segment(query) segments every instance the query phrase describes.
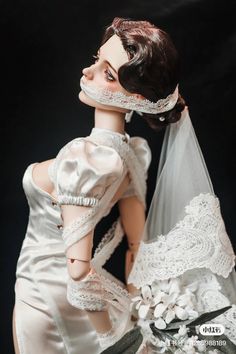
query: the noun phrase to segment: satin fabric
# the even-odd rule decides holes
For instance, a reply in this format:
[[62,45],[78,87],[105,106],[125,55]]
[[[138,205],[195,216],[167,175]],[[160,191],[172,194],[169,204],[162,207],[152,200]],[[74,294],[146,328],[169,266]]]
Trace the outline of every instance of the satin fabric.
[[[28,165],[23,178],[23,186],[29,206],[29,219],[26,233],[17,264],[15,290],[15,313],[16,331],[20,354],[60,354],[64,353],[73,354],[95,354],[101,352],[96,333],[89,321],[85,312],[70,305],[66,297],[67,292],[68,274],[65,255],[65,244],[62,238],[62,223],[60,204],[48,193],[40,189],[33,181],[32,172],[35,163]],[[134,153],[147,170],[151,159],[150,150],[145,140],[135,136],[130,140]],[[87,162],[78,166],[78,175],[89,178],[93,192],[88,190],[89,196],[93,196],[96,189],[96,182],[101,180],[100,174],[94,173],[94,166],[88,169],[88,151],[83,154]],[[109,157],[113,153],[109,148],[101,147]],[[91,135],[98,133],[103,133],[103,129],[94,128]],[[129,184],[129,195],[135,194],[135,190]],[[100,188],[99,189],[100,195],[105,192]],[[104,204],[104,215],[106,215],[106,208]],[[97,149],[88,150],[93,153]],[[125,174],[128,168],[123,168]],[[76,181],[82,186],[79,179]],[[83,169],[87,169],[86,175]]]
[[59,207],[49,194],[41,190],[33,183],[32,175],[33,163],[26,170],[23,179],[23,185],[30,209],[29,220],[26,234],[17,264],[15,291],[16,298],[15,303],[16,331],[20,354],[47,354],[58,353],[80,354],[87,353],[96,354],[100,352],[100,348],[95,330],[93,329],[85,312],[71,306],[66,298],[66,293],[68,277],[64,247],[61,237],[61,230],[57,228],[62,222]]
[[70,204],[73,200],[76,205],[76,201],[81,197],[102,199],[101,198],[104,194],[107,187],[123,176],[123,163],[121,158],[118,153],[114,149],[107,146],[98,145],[89,140],[83,139],[77,139],[73,141],[69,148],[64,151],[62,161],[58,164],[57,175],[57,190],[58,200],[65,204]]

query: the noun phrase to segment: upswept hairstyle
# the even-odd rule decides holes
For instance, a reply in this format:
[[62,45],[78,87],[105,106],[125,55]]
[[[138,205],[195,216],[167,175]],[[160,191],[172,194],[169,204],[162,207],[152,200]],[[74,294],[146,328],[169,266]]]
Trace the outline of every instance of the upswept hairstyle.
[[[115,17],[111,25],[106,28],[102,41],[102,45],[111,37],[115,34],[120,37],[123,46],[128,55],[129,61],[120,67],[118,73],[119,82],[129,93],[138,93],[153,102],[166,97],[173,92],[179,80],[180,70],[180,65],[178,53],[169,35],[164,31],[147,21],[135,21],[127,19]],[[180,93],[177,102],[173,109],[163,113],[157,114],[151,114],[143,113],[143,117],[153,129],[157,131],[171,123],[178,121],[181,116],[181,112],[185,106],[185,102]],[[166,118],[163,122],[158,119],[161,116]]]

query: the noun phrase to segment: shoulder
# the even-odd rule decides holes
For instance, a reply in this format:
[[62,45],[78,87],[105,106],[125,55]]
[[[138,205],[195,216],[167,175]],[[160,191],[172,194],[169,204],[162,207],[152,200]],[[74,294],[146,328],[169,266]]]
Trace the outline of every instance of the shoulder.
[[151,150],[147,140],[145,138],[138,136],[134,136],[130,138],[130,145],[132,148],[138,160],[145,170],[147,170],[151,162],[152,156]]
[[58,155],[58,170],[62,170],[64,166],[71,167],[71,170],[80,166],[91,168],[96,168],[96,170],[101,172],[108,173],[114,170],[114,172],[119,171],[122,167],[122,162],[120,156],[117,151],[113,148],[105,145],[100,144],[94,141],[89,137],[75,139],[67,144]]
[[66,198],[61,196],[68,196],[75,197],[77,201],[79,197],[88,197],[100,199],[108,186],[121,177],[123,173],[123,163],[121,157],[115,149],[111,147],[99,144],[93,141],[88,137],[83,138],[78,138],[67,144],[57,156],[56,179],[56,183],[58,198],[62,202],[71,200],[71,198]]

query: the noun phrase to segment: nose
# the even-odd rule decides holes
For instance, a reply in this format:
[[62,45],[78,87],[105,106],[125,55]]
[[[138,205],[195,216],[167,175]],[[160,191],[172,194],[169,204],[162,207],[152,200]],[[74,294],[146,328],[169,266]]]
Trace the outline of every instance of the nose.
[[92,65],[89,67],[87,67],[82,70],[83,75],[88,79],[91,80],[93,78],[93,74]]

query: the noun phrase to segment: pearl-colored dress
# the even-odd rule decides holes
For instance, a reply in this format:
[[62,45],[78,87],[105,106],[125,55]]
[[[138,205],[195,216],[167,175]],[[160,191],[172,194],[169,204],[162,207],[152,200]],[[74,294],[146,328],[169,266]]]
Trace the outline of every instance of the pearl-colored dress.
[[[145,139],[116,133],[106,129],[93,128],[89,136],[72,140],[61,149],[53,162],[49,167],[49,175],[57,191],[57,200],[37,186],[33,181],[32,172],[35,163],[30,164],[26,169],[23,179],[23,185],[29,208],[29,219],[26,233],[17,264],[15,290],[15,309],[17,338],[20,354],[98,354],[101,350],[96,333],[89,321],[84,309],[98,309],[107,306],[113,321],[127,322],[130,299],[129,294],[121,282],[105,270],[103,266],[123,237],[124,233],[119,217],[102,239],[95,252],[91,263],[96,272],[83,284],[73,282],[68,273],[65,254],[67,248],[88,234],[104,216],[108,215],[113,205],[112,199],[125,176],[129,172],[131,181],[122,198],[130,196],[135,194],[145,206],[146,183],[147,173],[151,158],[150,150]],[[84,205],[88,207],[83,215],[75,219],[68,227],[63,227],[63,221],[61,215],[61,204]],[[96,285],[102,284],[103,297],[96,295]]]

